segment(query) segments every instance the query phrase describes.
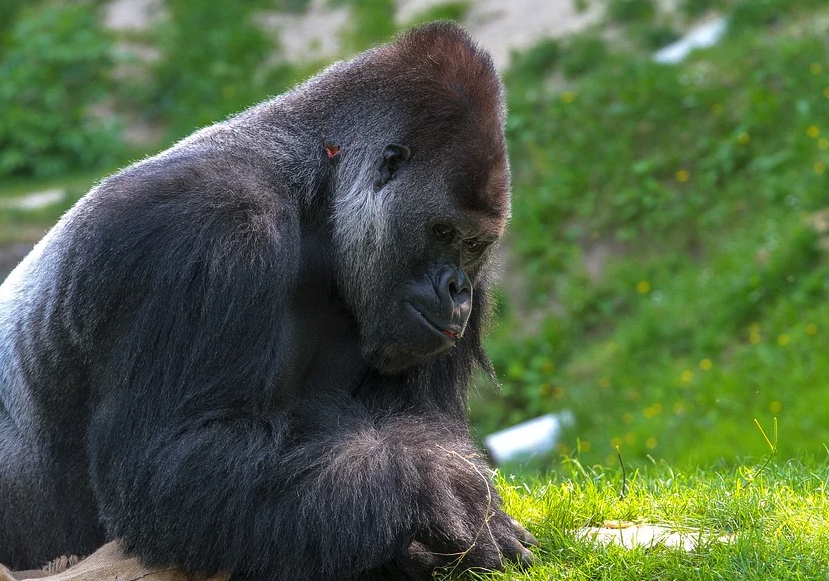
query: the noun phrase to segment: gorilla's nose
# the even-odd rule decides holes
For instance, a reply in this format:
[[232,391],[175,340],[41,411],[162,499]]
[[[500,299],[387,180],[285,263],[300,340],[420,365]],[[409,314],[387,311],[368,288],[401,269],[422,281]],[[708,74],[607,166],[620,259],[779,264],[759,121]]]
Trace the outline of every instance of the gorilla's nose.
[[436,285],[440,299],[442,310],[451,311],[453,321],[462,328],[465,324],[471,309],[472,287],[471,283],[463,270],[453,265],[444,265],[438,272],[436,279]]

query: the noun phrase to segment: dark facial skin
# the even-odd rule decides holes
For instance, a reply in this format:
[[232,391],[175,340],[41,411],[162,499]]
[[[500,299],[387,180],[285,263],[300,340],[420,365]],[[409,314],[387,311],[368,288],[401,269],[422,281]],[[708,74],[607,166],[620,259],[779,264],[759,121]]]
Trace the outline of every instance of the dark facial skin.
[[504,89],[489,57],[457,26],[442,22],[410,31],[394,42],[335,65],[286,94],[260,104],[100,181],[61,221],[0,289],[0,562],[17,569],[35,568],[62,554],[87,554],[114,537],[148,566],[176,568],[193,575],[229,574],[230,579],[312,581],[429,580],[438,568],[503,570],[508,564],[529,565],[532,536],[504,512],[483,458],[472,443],[466,418],[466,390],[474,369],[492,370],[481,343],[493,273],[491,256],[509,215],[509,174],[504,137]]
[[[497,237],[491,234],[485,239],[480,236],[481,225],[477,224],[463,232],[454,225],[451,216],[426,226],[425,261],[412,273],[402,289],[402,308],[400,314],[402,320],[409,330],[413,346],[425,357],[449,350],[463,334],[472,308],[473,285],[465,269],[479,261],[484,251]],[[412,157],[411,147],[390,143],[383,150],[374,182],[375,190],[379,191],[397,176],[398,172],[407,166]]]

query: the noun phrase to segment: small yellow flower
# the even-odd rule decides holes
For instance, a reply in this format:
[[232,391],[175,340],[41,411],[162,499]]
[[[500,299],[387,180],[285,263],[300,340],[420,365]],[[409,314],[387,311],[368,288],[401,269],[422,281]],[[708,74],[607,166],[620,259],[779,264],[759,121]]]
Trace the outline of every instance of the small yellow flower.
[[[722,113],[723,109],[722,105],[718,103],[716,103],[712,106],[711,110],[714,115],[718,115]],[[829,87],[826,89],[829,90]]]
[[688,181],[690,177],[690,174],[688,170],[682,169],[683,170],[679,170],[676,174],[676,180],[682,183],[683,183]]
[[818,330],[816,325],[812,323],[811,323],[806,326],[806,333],[813,336],[816,335]]
[[777,343],[781,346],[785,346],[789,344],[790,340],[789,336],[784,334],[782,334],[777,337]]
[[769,410],[774,413],[778,413],[782,410],[782,406],[781,402],[777,401],[772,401],[769,406]]
[[605,458],[605,465],[611,465],[618,462],[618,460],[616,456],[612,455],[607,455]]
[[655,449],[657,446],[657,441],[655,438],[651,437],[646,440],[645,445],[648,449]]
[[829,86],[828,86],[823,89],[823,95],[824,97],[829,99]]
[[625,434],[624,438],[624,442],[627,444],[633,444],[636,440],[636,434],[632,432],[629,432]]
[[662,404],[656,403],[644,409],[643,414],[644,416],[649,419],[653,417],[662,413]]
[[704,370],[706,371],[711,369],[713,364],[711,360],[706,358],[706,359],[701,360],[699,364],[700,369]]
[[825,163],[821,162],[816,162],[813,166],[813,170],[815,174],[820,175],[824,173],[826,169]]
[[542,371],[546,373],[550,374],[554,372],[555,368],[554,364],[550,361],[549,360],[545,360],[542,364]]
[[592,447],[591,443],[588,441],[580,441],[579,444],[579,451],[581,452],[585,452],[585,453],[590,451]]
[[810,65],[809,69],[812,74],[817,75],[821,73],[822,71],[822,67],[820,63],[815,62]]
[[636,288],[637,292],[641,294],[647,294],[650,290],[650,283],[647,281],[641,281],[637,283]]
[[688,383],[692,381],[694,376],[693,372],[690,370],[685,369],[681,374],[680,378],[683,383]]
[[563,102],[568,104],[574,102],[576,98],[576,93],[572,91],[566,91],[562,93],[561,98]]
[[563,399],[565,395],[565,391],[562,387],[558,386],[554,386],[552,390],[552,397],[557,400]]
[[610,385],[610,378],[606,376],[603,376],[599,381],[599,386],[604,389],[607,389]]
[[539,387],[539,393],[544,396],[549,395],[551,392],[551,388],[549,384],[547,383],[542,383]]
[[624,413],[622,417],[623,424],[624,423],[628,425],[634,422],[634,417],[632,413]]
[[751,140],[750,136],[746,133],[742,133],[738,135],[737,139],[740,144],[744,146],[748,144]]
[[610,441],[610,444],[613,449],[620,447],[622,444],[622,439],[618,437],[613,437]]
[[816,138],[820,135],[820,131],[818,127],[815,125],[811,125],[806,129],[807,135],[811,138]]
[[756,345],[760,342],[761,338],[759,332],[753,332],[749,334],[749,342]]
[[819,149],[824,150],[826,150],[829,146],[829,142],[826,138],[822,138],[820,139],[819,139],[817,144]]

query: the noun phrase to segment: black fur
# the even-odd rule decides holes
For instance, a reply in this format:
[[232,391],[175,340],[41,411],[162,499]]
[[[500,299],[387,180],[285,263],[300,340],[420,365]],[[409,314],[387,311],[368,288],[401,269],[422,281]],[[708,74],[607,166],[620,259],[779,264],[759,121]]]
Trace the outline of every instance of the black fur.
[[458,27],[440,23],[411,31],[395,42],[334,66],[290,92],[197,133],[167,151],[125,169],[94,188],[58,224],[0,288],[0,562],[18,568],[35,567],[61,553],[89,554],[107,539],[118,537],[148,564],[174,566],[193,573],[229,572],[233,578],[312,580],[427,579],[435,568],[459,561],[459,567],[502,568],[502,559],[527,562],[526,533],[501,511],[486,468],[470,442],[465,416],[465,389],[475,364],[488,365],[479,340],[489,284],[489,245],[501,235],[509,208],[502,87],[490,61]]

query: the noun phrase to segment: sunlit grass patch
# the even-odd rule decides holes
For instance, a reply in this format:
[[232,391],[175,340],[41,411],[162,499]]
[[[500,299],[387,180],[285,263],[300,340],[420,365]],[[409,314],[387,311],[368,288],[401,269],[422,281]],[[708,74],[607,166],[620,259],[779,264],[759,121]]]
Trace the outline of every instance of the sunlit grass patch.
[[[829,471],[825,464],[808,460],[761,466],[748,465],[726,470],[701,469],[675,470],[663,464],[629,473],[623,485],[621,470],[585,466],[570,458],[559,472],[550,477],[512,477],[508,474],[498,475],[498,486],[508,510],[538,538],[540,546],[534,551],[539,561],[528,571],[513,570],[480,578],[517,580],[576,579],[624,580],[637,579],[780,579],[825,579],[829,571]],[[671,529],[699,532],[699,543],[689,550],[661,545],[627,548],[615,544],[603,545],[579,533],[584,527],[599,526],[616,521],[636,523],[659,523]]]

